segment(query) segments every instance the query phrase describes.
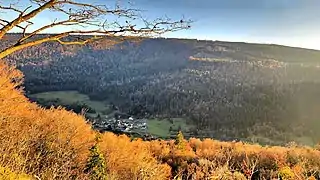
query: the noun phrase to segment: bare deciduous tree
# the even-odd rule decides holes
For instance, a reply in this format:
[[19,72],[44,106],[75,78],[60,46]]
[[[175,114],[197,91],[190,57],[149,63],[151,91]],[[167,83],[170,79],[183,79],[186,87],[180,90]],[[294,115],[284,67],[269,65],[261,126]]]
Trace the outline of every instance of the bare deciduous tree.
[[[174,31],[190,28],[190,20],[179,20],[175,21],[168,18],[160,18],[150,21],[143,17],[140,10],[132,8],[128,8],[120,5],[119,0],[116,2],[114,7],[81,2],[76,0],[28,0],[26,4],[22,3],[24,7],[21,9],[19,0],[15,2],[5,3],[0,1],[0,40],[2,40],[6,34],[15,29],[20,29],[21,35],[14,44],[4,48],[0,52],[0,59],[1,59],[14,52],[28,47],[51,41],[55,41],[65,45],[76,44],[82,45],[103,38],[113,36],[130,37],[152,36]],[[34,19],[39,16],[45,11],[50,11],[58,17],[50,22],[44,22],[39,28],[30,28],[35,26]],[[45,36],[36,36],[48,32],[59,27],[59,32],[50,33]],[[17,16],[10,20],[3,15],[14,14]],[[73,35],[87,35],[85,36],[71,36]]]

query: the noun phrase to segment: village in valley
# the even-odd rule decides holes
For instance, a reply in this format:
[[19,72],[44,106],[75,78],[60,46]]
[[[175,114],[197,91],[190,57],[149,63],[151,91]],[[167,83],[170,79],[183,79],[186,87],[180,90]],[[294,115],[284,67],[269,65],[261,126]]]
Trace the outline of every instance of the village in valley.
[[133,138],[141,138],[144,140],[155,140],[163,138],[173,138],[179,130],[182,130],[178,123],[170,122],[166,120],[158,120],[143,118],[138,118],[128,114],[119,112],[114,112],[108,115],[100,114],[94,114],[87,113],[86,117],[91,124],[93,128],[101,132],[112,132],[119,135],[125,134]]
[[142,134],[144,135],[148,133],[147,119],[137,119],[129,115],[122,113],[115,113],[112,115],[102,115],[98,114],[97,117],[92,119],[91,122],[94,128],[99,130],[102,131],[111,131],[127,133],[137,133]]

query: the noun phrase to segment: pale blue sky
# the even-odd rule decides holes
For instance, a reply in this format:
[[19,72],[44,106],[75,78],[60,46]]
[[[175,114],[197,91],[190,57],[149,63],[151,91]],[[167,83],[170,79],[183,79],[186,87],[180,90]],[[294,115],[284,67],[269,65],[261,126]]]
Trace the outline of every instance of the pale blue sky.
[[[165,15],[178,19],[184,15],[186,18],[190,18],[195,21],[190,30],[181,31],[173,33],[166,34],[167,37],[189,38],[210,40],[233,41],[251,42],[260,43],[270,43],[309,48],[320,49],[320,0],[131,0],[133,6],[140,9],[147,10],[144,14],[148,17],[153,18]],[[34,21],[40,22],[44,22],[50,19],[56,18],[58,14],[53,14],[49,12],[45,12]],[[105,4],[114,5],[117,0],[81,0],[79,1],[91,2],[97,4]],[[21,0],[26,2],[29,0]]]

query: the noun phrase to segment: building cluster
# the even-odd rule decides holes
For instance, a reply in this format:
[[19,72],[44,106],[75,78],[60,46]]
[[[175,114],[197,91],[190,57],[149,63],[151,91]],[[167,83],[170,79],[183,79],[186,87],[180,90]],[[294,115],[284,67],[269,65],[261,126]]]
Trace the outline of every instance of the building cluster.
[[93,127],[96,129],[103,131],[123,132],[124,133],[134,133],[147,134],[148,130],[147,121],[146,119],[137,119],[131,116],[125,115],[114,115],[114,117],[106,116],[102,117],[101,118],[99,114],[98,117],[93,119],[92,122]]

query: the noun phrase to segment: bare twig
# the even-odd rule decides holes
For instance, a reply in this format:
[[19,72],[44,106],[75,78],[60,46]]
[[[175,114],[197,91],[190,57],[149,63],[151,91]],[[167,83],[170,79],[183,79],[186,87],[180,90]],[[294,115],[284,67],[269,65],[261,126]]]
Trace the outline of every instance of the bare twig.
[[[148,21],[139,14],[140,10],[132,8],[121,8],[118,3],[115,8],[110,8],[105,5],[96,5],[78,2],[75,0],[28,0],[32,3],[39,7],[28,6],[22,10],[18,9],[15,5],[10,4],[9,6],[0,6],[0,9],[9,11],[13,11],[20,14],[16,18],[11,21],[4,19],[0,19],[0,39],[11,30],[16,27],[22,30],[22,37],[11,47],[5,48],[0,54],[0,59],[18,50],[31,46],[51,41],[55,41],[65,45],[76,44],[80,45],[95,41],[107,36],[124,36],[128,35],[137,37],[142,36],[149,36],[160,35],[167,32],[190,28],[191,21],[181,20],[173,21],[169,18],[159,18],[152,21]],[[64,19],[57,19],[50,23],[43,25],[39,28],[29,32],[28,28],[35,24],[30,20],[46,10],[50,10],[61,14]],[[61,27],[61,32],[36,39],[35,36],[45,31],[49,31],[57,26]],[[80,40],[75,38],[61,39],[71,35],[90,35]],[[110,15],[120,18],[119,21],[109,21]],[[70,30],[70,27],[78,30]],[[142,27],[140,22],[142,22]]]

